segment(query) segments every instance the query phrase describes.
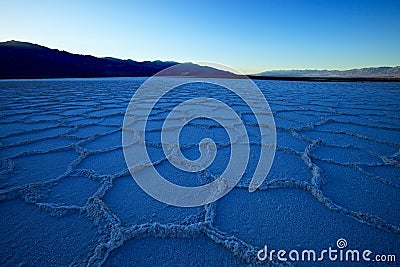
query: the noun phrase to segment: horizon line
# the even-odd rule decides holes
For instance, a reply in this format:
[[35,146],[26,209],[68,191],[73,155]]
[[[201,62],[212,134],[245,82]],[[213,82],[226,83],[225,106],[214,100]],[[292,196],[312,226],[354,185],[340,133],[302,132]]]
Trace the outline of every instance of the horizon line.
[[[346,71],[362,69],[377,68],[382,68],[386,67],[391,68],[400,67],[400,63],[395,65],[386,65],[364,66],[359,66],[344,68],[310,68],[306,67],[294,68],[269,68],[259,72],[253,73],[255,72],[243,72],[243,74],[248,75],[256,75],[260,74],[264,72],[281,71]],[[98,58],[112,58],[122,60],[131,60],[137,62],[151,62],[158,61],[165,62],[186,63],[190,63],[197,64],[194,62],[200,62],[204,63],[205,61],[193,60],[187,61],[166,60],[158,59],[147,59],[142,61],[131,58],[110,56],[110,55],[105,56],[101,56],[93,54],[84,54],[67,50],[60,48],[53,48],[46,45],[37,43],[32,41],[23,41],[12,39],[11,40],[1,41],[0,42],[1,43],[13,42],[26,43],[39,46],[45,47],[49,49],[61,51],[66,52],[72,54],[86,56],[92,56]],[[208,64],[203,66],[209,66]],[[217,63],[224,64],[219,62]]]

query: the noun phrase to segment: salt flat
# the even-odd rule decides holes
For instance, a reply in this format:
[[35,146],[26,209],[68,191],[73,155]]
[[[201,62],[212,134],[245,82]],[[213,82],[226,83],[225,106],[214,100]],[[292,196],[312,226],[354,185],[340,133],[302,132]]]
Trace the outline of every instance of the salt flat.
[[[202,207],[190,208],[173,207],[154,200],[139,188],[128,171],[122,150],[121,131],[126,107],[135,91],[146,78],[111,78],[107,79],[69,79],[0,81],[0,168],[0,264],[4,266],[25,265],[72,265],[201,266],[236,266],[257,263],[257,251],[265,245],[272,249],[311,249],[320,250],[335,246],[337,238],[345,238],[350,249],[368,249],[377,254],[395,254],[400,257],[400,84],[371,82],[337,83],[266,81],[255,81],[267,99],[273,113],[277,129],[277,150],[271,170],[263,184],[256,192],[248,193],[248,186],[260,153],[260,136],[251,111],[237,96],[220,88],[202,84],[174,89],[155,106],[148,120],[146,140],[149,145],[148,150],[152,160],[162,162],[155,167],[159,172],[164,173],[175,183],[188,186],[196,186],[212,179],[222,173],[230,156],[229,141],[226,131],[216,122],[206,119],[196,119],[182,130],[180,140],[183,153],[187,158],[195,159],[200,156],[197,144],[205,137],[213,138],[219,149],[213,164],[205,171],[197,173],[186,173],[177,169],[166,161],[161,146],[160,129],[170,110],[179,103],[194,97],[213,97],[230,105],[241,117],[249,134],[251,146],[251,158],[243,178],[233,190],[220,200]],[[262,264],[284,264],[276,259]],[[326,262],[323,264],[346,264]]]

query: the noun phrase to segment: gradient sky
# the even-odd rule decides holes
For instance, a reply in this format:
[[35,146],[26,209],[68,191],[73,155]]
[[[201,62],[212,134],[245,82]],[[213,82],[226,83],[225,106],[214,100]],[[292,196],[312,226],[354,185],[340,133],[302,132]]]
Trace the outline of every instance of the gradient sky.
[[350,0],[292,1],[277,0],[271,1],[96,1],[53,0],[45,1],[2,0],[0,4],[0,41],[15,40],[31,42],[75,53],[139,60],[168,60],[181,62],[194,61],[207,61],[225,64],[246,73],[253,73],[275,69],[343,69],[376,66],[393,66],[400,65],[400,1],[354,1]]

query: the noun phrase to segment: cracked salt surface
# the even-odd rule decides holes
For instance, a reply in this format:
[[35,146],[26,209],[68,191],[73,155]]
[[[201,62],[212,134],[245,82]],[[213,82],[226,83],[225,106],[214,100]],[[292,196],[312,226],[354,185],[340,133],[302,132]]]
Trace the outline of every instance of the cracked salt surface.
[[[170,180],[176,183],[194,186],[210,181],[223,172],[230,154],[227,133],[219,124],[207,119],[192,120],[181,132],[180,141],[183,155],[193,160],[199,157],[198,142],[206,137],[212,138],[219,149],[214,162],[206,171],[190,174],[173,168],[162,152],[160,129],[170,110],[179,103],[194,97],[214,97],[230,105],[244,121],[251,145],[250,161],[243,178],[231,192],[215,203],[196,208],[177,208],[158,202],[142,191],[131,177],[123,157],[121,139],[121,129],[125,110],[132,95],[145,78],[123,78],[118,79],[72,79],[9,81],[0,81],[0,218],[0,264],[4,266],[25,265],[130,265],[145,266],[156,265],[173,266],[202,265],[235,266],[257,263],[256,252],[266,244],[271,249],[324,249],[335,244],[338,238],[345,237],[352,249],[369,249],[375,253],[400,255],[400,161],[400,83],[336,83],[256,81],[271,106],[277,126],[277,152],[269,175],[259,190],[253,193],[247,192],[260,152],[260,133],[249,108],[237,97],[219,88],[196,84],[195,89],[185,86],[169,93],[154,107],[149,119],[146,138],[149,153],[158,171],[173,174]],[[264,264],[278,265],[283,263],[275,260]]]

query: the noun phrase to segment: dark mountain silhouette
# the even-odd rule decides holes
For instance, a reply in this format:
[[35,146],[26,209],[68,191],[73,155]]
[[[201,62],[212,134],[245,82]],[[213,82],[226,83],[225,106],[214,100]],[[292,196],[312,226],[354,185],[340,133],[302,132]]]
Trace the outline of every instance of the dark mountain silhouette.
[[[14,41],[0,42],[0,79],[21,78],[57,78],[80,77],[144,77],[151,76],[162,70],[177,64],[177,62],[148,61],[140,62],[129,60],[123,60],[111,57],[99,58],[88,55],[80,55],[49,48],[35,44],[24,42]],[[205,67],[190,63],[185,63],[177,70],[166,72],[165,75],[182,76],[196,76],[219,77],[235,76],[234,74],[208,67]]]
[[[0,79],[37,78],[67,78],[90,77],[145,77],[152,76],[164,69],[162,76],[184,76],[207,77],[219,77],[240,78],[242,77],[232,73],[205,66],[201,66],[191,63],[180,64],[172,61],[150,61],[138,62],[130,59],[126,60],[110,57],[98,58],[93,56],[74,54],[26,42],[12,41],[0,42]],[[307,81],[400,81],[400,66],[395,67],[384,67],[356,69],[341,71],[337,70],[277,70],[264,72],[254,75],[247,75],[252,79]],[[179,64],[177,68],[170,69],[167,68]]]
[[204,77],[219,78],[217,77],[224,78],[238,78],[243,77],[230,72],[221,70],[207,66],[200,66],[196,64],[192,63],[184,63],[174,66],[174,68],[169,68],[164,70],[160,72],[159,76],[173,76]]

